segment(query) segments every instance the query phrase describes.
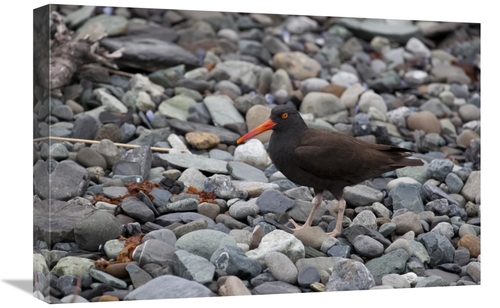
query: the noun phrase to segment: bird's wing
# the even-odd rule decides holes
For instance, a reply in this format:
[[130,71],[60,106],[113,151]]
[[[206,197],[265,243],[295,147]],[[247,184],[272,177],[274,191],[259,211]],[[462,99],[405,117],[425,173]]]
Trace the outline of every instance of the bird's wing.
[[319,177],[332,180],[342,178],[348,181],[355,182],[359,180],[359,176],[364,176],[368,178],[387,171],[392,170],[391,166],[397,162],[397,158],[402,158],[401,152],[405,150],[385,145],[367,143],[340,133],[330,132],[320,132],[316,130],[309,129],[304,135],[294,151],[294,161],[297,166]]

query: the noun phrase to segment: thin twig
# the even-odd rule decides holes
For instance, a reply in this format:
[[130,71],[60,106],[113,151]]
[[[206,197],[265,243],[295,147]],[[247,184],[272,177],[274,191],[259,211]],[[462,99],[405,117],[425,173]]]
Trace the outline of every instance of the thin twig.
[[[81,139],[73,138],[60,137],[56,137],[50,136],[52,137],[45,137],[33,139],[33,142],[36,142],[48,140],[63,141],[74,142],[78,142],[92,144],[100,144],[100,141],[96,140]],[[139,145],[129,144],[119,143],[114,143],[114,145],[118,147],[129,148],[136,148],[141,146]],[[163,152],[169,153],[171,149],[167,148],[151,147],[150,148],[152,151]],[[181,152],[186,152],[186,150],[180,149],[178,150]]]

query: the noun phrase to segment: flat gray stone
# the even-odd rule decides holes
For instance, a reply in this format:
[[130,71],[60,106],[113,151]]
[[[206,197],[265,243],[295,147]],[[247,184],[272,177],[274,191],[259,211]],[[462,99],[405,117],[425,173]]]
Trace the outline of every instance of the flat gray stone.
[[128,142],[129,144],[154,146],[157,142],[162,141],[164,141],[171,133],[171,131],[169,127],[164,127],[166,128],[162,128],[150,130],[144,130],[140,135],[140,136],[133,140]]
[[40,153],[41,158],[45,160],[49,158],[59,161],[66,159],[69,155],[68,149],[61,143],[53,143],[48,149],[48,152],[43,150],[47,148],[43,147],[41,152]]
[[75,242],[75,237],[74,232],[75,224],[84,217],[90,214],[93,210],[91,203],[87,201],[86,205],[78,202],[69,202],[52,199],[41,200],[38,198],[34,198],[33,207],[33,217],[34,239],[44,240],[50,247],[54,244],[60,242]]
[[192,98],[184,95],[177,95],[164,101],[158,106],[158,111],[163,115],[171,119],[176,119],[186,121],[189,114],[188,110],[192,106],[197,102]]
[[[433,276],[438,276],[442,278],[447,284],[456,283],[460,278],[460,276],[456,274],[440,269],[427,269],[424,274],[428,277]],[[460,266],[456,269],[460,270]]]
[[231,81],[238,84],[244,84],[256,89],[258,85],[258,77],[256,73],[258,69],[257,65],[246,61],[233,60],[229,60],[218,63],[214,69],[223,71],[229,75]]
[[186,213],[181,213],[180,216],[179,216],[182,222],[187,223],[195,221],[201,219],[205,220],[207,223],[207,227],[208,229],[212,229],[215,225],[215,224],[214,220],[200,213],[192,212],[184,212]]
[[421,195],[422,185],[419,183],[409,183],[401,182],[396,185],[389,193],[389,195],[392,199],[393,207],[394,210],[402,209],[406,209],[417,214],[423,212],[424,208],[422,199]]
[[227,165],[228,170],[231,176],[236,179],[245,181],[260,182],[267,183],[268,180],[263,171],[248,164],[242,162],[234,161],[230,161]]
[[401,274],[405,271],[406,263],[409,257],[408,253],[403,249],[397,249],[372,260],[368,261],[365,265],[374,277],[382,277],[388,274],[396,273],[397,274]]
[[152,279],[152,280],[130,292],[123,300],[142,300],[159,299],[182,298],[209,297],[216,296],[210,289],[203,285],[193,281],[172,275],[163,275]]
[[464,185],[464,183],[460,178],[459,176],[454,173],[450,173],[446,176],[445,181],[445,182],[448,187],[450,194],[456,194],[460,193]]
[[271,251],[264,256],[265,263],[271,273],[278,281],[282,281],[291,284],[296,284],[297,281],[298,271],[296,267],[292,261],[284,254],[280,252],[275,251]]
[[369,210],[365,210],[360,213],[353,219],[352,224],[353,225],[361,225],[369,229],[375,230],[375,232],[378,228],[375,214],[371,211]]
[[133,263],[129,263],[125,268],[129,275],[131,279],[133,285],[135,289],[145,284],[151,280],[153,279],[150,274],[149,274],[144,270],[142,269],[137,265]]
[[299,111],[302,113],[311,113],[318,117],[322,117],[330,115],[345,110],[345,105],[341,102],[339,98],[333,94],[329,93],[317,92],[311,92],[306,94],[300,107]]
[[301,269],[298,273],[297,280],[298,284],[302,287],[308,287],[312,284],[320,281],[321,277],[318,270],[315,268],[311,266],[307,266],[302,268]]
[[236,241],[230,236],[222,232],[213,230],[206,229],[204,230],[198,230],[191,232],[187,234],[178,239],[175,246],[176,250],[186,250],[186,251],[205,258],[205,259],[209,260],[214,252],[222,246],[227,245],[236,246]]
[[86,147],[85,147],[78,151],[78,152],[76,156],[76,162],[86,168],[91,167],[97,166],[101,167],[105,170],[107,169],[107,165],[106,161],[103,156],[96,151],[90,148]]
[[263,295],[267,294],[271,295],[276,294],[299,293],[302,293],[300,289],[298,287],[282,281],[268,281],[270,282],[265,282],[257,286],[251,291],[253,295]]
[[422,264],[426,263],[428,264],[430,260],[430,257],[428,252],[426,248],[421,242],[414,240],[413,240],[408,241],[408,242],[412,251],[412,255],[416,257],[420,260]]
[[429,233],[422,234],[417,237],[417,240],[425,246],[430,257],[429,266],[434,267],[441,264],[449,263],[453,263],[455,254],[455,250],[449,239],[442,235],[435,232],[427,232]]
[[99,88],[94,90],[93,91],[93,92],[98,100],[101,102],[102,106],[106,107],[106,110],[110,112],[116,113],[120,113],[124,114],[127,113],[127,107],[117,98],[111,94],[106,91],[107,90],[103,88]]
[[370,205],[375,202],[382,202],[384,197],[382,192],[374,188],[364,185],[357,185],[353,186],[349,186],[344,189],[344,198],[349,205],[356,206],[365,206]]
[[71,135],[72,138],[83,139],[93,140],[98,128],[97,119],[89,115],[82,115],[75,120]]
[[445,286],[449,285],[439,276],[435,275],[427,277],[426,277],[423,279],[418,281],[416,285],[415,284],[415,288],[428,287],[436,287]]
[[158,264],[162,266],[168,265],[173,263],[174,258],[174,254],[175,250],[174,247],[161,240],[155,239],[150,239],[137,246],[133,253],[132,257],[134,261],[138,262],[139,266],[143,267],[145,264],[152,263]]
[[34,184],[35,194],[42,199],[47,199],[68,200],[75,197],[82,196],[86,190],[90,181],[90,177],[86,169],[73,161],[69,160],[65,160],[57,164],[54,170],[49,175],[47,163],[40,159],[33,168]]
[[258,206],[255,203],[256,199],[251,199],[253,200],[246,201],[242,200],[238,200],[234,203],[230,205],[229,210],[229,214],[234,218],[240,220],[246,219],[246,217],[251,216],[253,217],[258,214],[259,210]]
[[404,277],[398,274],[389,274],[382,277],[382,285],[387,286],[391,286],[394,288],[410,288],[411,286],[409,281]]
[[129,216],[135,219],[143,224],[147,222],[151,222],[155,220],[155,215],[153,211],[143,202],[136,197],[130,197],[122,200],[121,205],[122,210]]
[[401,44],[406,44],[409,39],[413,37],[418,38],[422,36],[420,28],[415,25],[404,21],[400,21],[379,19],[367,19],[363,20],[348,18],[342,18],[337,20],[337,24],[341,25],[351,31],[354,35],[369,41],[371,41],[374,37],[379,36],[387,38],[392,42],[397,42]]
[[215,221],[218,225],[221,224],[227,228],[227,230],[236,229],[242,229],[246,227],[248,227],[249,226],[232,217],[228,215],[224,214],[220,214],[216,217]]
[[169,203],[171,196],[172,198],[172,193],[167,190],[157,188],[153,188],[150,193],[154,198],[152,202],[154,206],[159,207],[167,205]]
[[178,180],[179,181],[183,182],[186,189],[191,186],[195,188],[199,191],[202,191],[204,187],[204,183],[207,177],[200,171],[196,168],[191,167],[184,170]]
[[158,157],[166,161],[171,165],[178,168],[195,168],[201,171],[212,173],[224,174],[228,174],[227,165],[228,163],[225,161],[213,159],[197,155],[191,154],[158,154]]
[[387,239],[380,233],[375,230],[367,228],[361,225],[352,225],[347,228],[345,228],[342,232],[349,241],[350,243],[354,243],[359,235],[365,235],[379,242],[383,245],[384,248],[389,246],[392,243]]
[[204,258],[195,254],[190,253],[184,250],[177,250],[174,254],[174,271],[177,276],[191,280],[197,282],[201,284],[207,284],[211,282],[213,278],[215,271],[215,266],[211,262]]
[[106,211],[96,211],[86,217],[83,217],[75,223],[75,227],[74,231],[75,241],[82,249],[89,251],[97,251],[100,245],[102,245],[109,240],[118,238],[122,231],[122,226],[115,216]]
[[93,278],[99,281],[107,284],[113,287],[121,289],[125,289],[127,287],[127,283],[124,281],[113,276],[109,274],[96,269],[90,269],[89,271],[89,275]]
[[237,124],[239,123],[244,124],[245,122],[244,118],[236,108],[230,97],[223,95],[209,95],[203,100],[206,106],[209,111],[215,126],[222,127],[229,124]]
[[268,190],[263,192],[256,200],[256,204],[259,208],[260,212],[264,214],[269,213],[284,213],[293,206],[295,202],[291,199],[285,196],[280,192],[276,190]]
[[128,189],[126,187],[120,186],[110,186],[108,187],[103,187],[102,190],[103,193],[106,197],[111,199],[123,196],[129,193]]
[[152,72],[162,68],[175,66],[180,64],[184,64],[188,66],[198,66],[198,59],[190,52],[176,44],[158,39],[132,36],[125,36],[114,38],[106,38],[100,41],[101,45],[112,52],[124,47],[123,55],[118,62],[130,67],[146,70]]
[[379,257],[383,254],[384,250],[384,246],[378,241],[368,236],[364,235],[357,235],[352,243],[356,251],[360,256],[370,258],[370,259],[374,258]]

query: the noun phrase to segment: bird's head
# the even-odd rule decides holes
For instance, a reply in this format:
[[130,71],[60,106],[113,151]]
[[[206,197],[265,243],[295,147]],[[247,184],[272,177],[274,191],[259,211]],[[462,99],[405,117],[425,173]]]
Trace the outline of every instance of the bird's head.
[[307,128],[307,127],[301,116],[298,111],[294,108],[286,105],[278,105],[271,110],[271,114],[268,120],[263,123],[247,133],[236,141],[238,145],[239,144],[264,132],[271,129],[275,131],[279,131],[286,130],[293,128]]

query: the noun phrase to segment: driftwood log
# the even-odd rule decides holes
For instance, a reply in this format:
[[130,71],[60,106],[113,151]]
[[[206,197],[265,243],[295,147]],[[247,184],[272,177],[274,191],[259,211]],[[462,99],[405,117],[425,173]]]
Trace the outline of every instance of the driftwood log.
[[48,25],[43,24],[39,25],[39,29],[34,28],[35,34],[34,42],[35,54],[35,84],[47,90],[51,91],[59,88],[69,83],[72,77],[80,67],[87,64],[96,63],[101,65],[106,68],[117,69],[114,59],[121,57],[123,49],[119,49],[111,53],[99,45],[99,41],[103,39],[106,35],[102,35],[94,39],[88,35],[74,37],[74,32],[67,28],[61,15],[55,11],[50,14],[56,30],[53,40],[50,47],[50,57],[48,53],[49,49],[48,37],[49,33]]

